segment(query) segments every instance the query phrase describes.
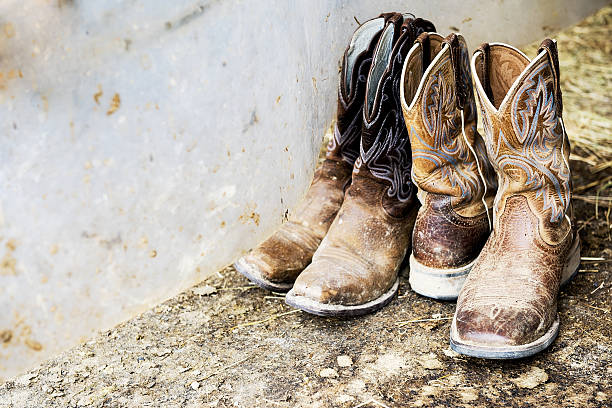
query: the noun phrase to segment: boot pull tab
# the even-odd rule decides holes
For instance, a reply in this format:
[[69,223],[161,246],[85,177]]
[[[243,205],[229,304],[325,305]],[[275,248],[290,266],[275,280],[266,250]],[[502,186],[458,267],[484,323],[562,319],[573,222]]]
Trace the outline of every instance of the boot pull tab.
[[420,43],[422,54],[422,72],[424,73],[429,65],[431,61],[431,49],[429,33],[423,32],[417,37],[416,42]]
[[551,70],[553,74],[553,84],[555,91],[556,103],[556,107],[557,115],[561,117],[563,108],[561,88],[560,85],[560,71],[559,66],[558,51],[556,41],[551,39],[545,39],[541,44],[538,50],[538,54],[539,53],[544,50],[546,51],[550,59],[551,66]]
[[434,25],[430,21],[420,18],[409,19],[405,19],[402,28],[402,32],[406,31],[410,31],[410,41],[414,42],[418,36],[425,32],[435,32],[436,30]]
[[398,14],[389,20],[393,22],[394,26],[394,44],[396,40],[403,31],[402,30],[404,19],[403,15],[396,13]]
[[414,34],[415,32],[415,28],[413,25],[414,18],[404,18],[401,28],[400,32],[403,33],[407,31],[409,32],[409,37],[415,38]]
[[391,12],[387,12],[389,13],[381,13],[379,17],[380,17],[384,18],[385,22],[385,26],[392,18],[397,16],[397,13]]
[[399,13],[392,12],[390,13],[383,13],[379,16],[384,18],[385,22],[385,27],[389,24],[393,24],[395,27],[395,32],[399,32],[403,21],[403,16]]
[[457,101],[457,107],[462,110],[467,104],[467,85],[462,81],[461,44],[457,35],[453,33],[448,36],[444,39],[444,43],[448,44],[450,51],[450,58],[453,69],[455,84],[455,90]]
[[417,18],[412,21],[411,25],[415,28],[415,34],[414,38],[415,38],[419,35],[424,32],[436,32],[436,29],[434,25],[431,21],[420,18]]
[[493,94],[490,82],[490,70],[491,66],[490,47],[490,43],[482,43],[475,53],[480,52],[482,56],[480,64],[477,66],[478,72],[478,76],[483,87],[486,95],[491,103],[494,103],[493,98]]

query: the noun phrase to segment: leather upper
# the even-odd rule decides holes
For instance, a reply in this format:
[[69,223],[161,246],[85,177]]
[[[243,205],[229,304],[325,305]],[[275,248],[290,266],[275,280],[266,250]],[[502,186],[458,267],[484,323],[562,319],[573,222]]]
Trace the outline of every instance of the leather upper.
[[[533,208],[540,222],[539,227],[542,239],[552,244],[562,241],[570,231],[571,225],[567,217],[571,200],[571,184],[569,162],[570,147],[568,139],[564,134],[559,108],[560,94],[557,83],[559,75],[555,70],[548,52],[543,49],[531,62],[519,51],[511,47],[499,44],[488,48],[489,55],[486,59],[482,49],[476,52],[472,62],[479,75],[475,76],[486,137],[486,145],[489,158],[500,180],[499,190],[495,200],[494,210],[497,215],[493,229],[501,227],[499,217],[503,212],[508,198],[517,195],[524,196]],[[487,79],[486,86],[481,83],[480,76]],[[485,86],[491,91],[489,96],[485,90]],[[485,59],[489,66],[483,69]],[[484,69],[488,76],[481,74]]]
[[363,116],[363,124],[360,149],[360,155],[356,162],[353,177],[357,177],[363,168],[373,175],[382,183],[388,186],[387,193],[384,198],[383,207],[393,216],[400,216],[408,212],[412,206],[413,197],[416,191],[411,179],[412,158],[411,157],[410,142],[402,116],[399,91],[402,66],[405,58],[416,36],[426,29],[434,28],[432,24],[425,19],[407,20],[400,26],[397,21],[394,32],[395,44],[391,52],[389,64],[378,83],[369,83],[369,87],[377,86],[377,94],[368,113],[367,104]]
[[[421,196],[431,193],[451,197],[452,207],[463,215],[472,216],[486,212],[481,200],[487,189],[489,194],[494,195],[496,182],[493,170],[488,161],[484,142],[476,129],[476,108],[470,75],[469,59],[465,42],[461,36],[450,36],[446,39],[435,33],[422,34],[412,48],[404,66],[402,88],[402,107],[412,146],[413,168],[413,181],[418,186]],[[463,109],[463,125],[460,117]],[[464,95],[459,98],[460,91]]]

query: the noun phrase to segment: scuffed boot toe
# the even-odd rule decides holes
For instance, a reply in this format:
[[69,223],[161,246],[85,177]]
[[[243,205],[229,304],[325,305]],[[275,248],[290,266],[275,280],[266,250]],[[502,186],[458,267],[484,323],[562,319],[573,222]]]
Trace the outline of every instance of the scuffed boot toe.
[[478,309],[465,309],[459,305],[454,318],[451,329],[451,347],[457,352],[478,358],[510,359],[530,356],[544,349],[550,345],[557,335],[559,326],[558,318],[540,313],[534,308],[517,306],[501,308],[492,304],[488,306],[480,304]]
[[467,311],[457,311],[456,321],[455,325],[457,338],[464,342],[478,345],[499,347],[504,346],[516,346],[530,343],[542,335],[542,322],[541,317],[521,309],[513,308],[502,310],[492,306],[486,310],[480,311],[471,310]]
[[355,276],[349,273],[339,265],[326,261],[319,261],[310,265],[295,282],[294,287],[294,293],[298,296],[302,296],[314,301],[325,304],[339,304],[347,306],[365,303],[360,295],[363,291],[363,282]]
[[252,282],[264,289],[276,292],[286,292],[291,289],[293,283],[274,280],[275,276],[274,270],[270,263],[266,262],[264,257],[257,256],[253,254],[247,254],[236,261],[233,265],[236,270]]
[[[377,288],[373,291],[359,276],[350,272],[334,262],[318,261],[306,268],[296,281],[291,291],[287,294],[286,301],[290,306],[298,308],[310,313],[322,316],[340,316],[349,317],[370,313],[382,307],[391,301],[398,288],[398,280],[389,288]],[[378,295],[374,300],[369,300],[373,292]]]

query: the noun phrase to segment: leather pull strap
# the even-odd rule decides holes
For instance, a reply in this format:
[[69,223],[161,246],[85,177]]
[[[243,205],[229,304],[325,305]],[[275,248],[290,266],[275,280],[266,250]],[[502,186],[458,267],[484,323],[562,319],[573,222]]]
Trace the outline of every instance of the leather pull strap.
[[425,32],[435,32],[435,26],[430,21],[419,18],[414,19],[405,19],[402,27],[402,31],[409,31],[410,35],[410,41],[413,42],[416,40],[419,35]]
[[545,39],[541,44],[538,50],[538,54],[544,50],[546,51],[550,59],[551,66],[551,70],[553,74],[553,77],[556,101],[556,112],[559,117],[561,117],[563,108],[561,87],[560,86],[560,72],[558,55],[558,51],[556,41],[551,39]]
[[423,32],[436,32],[436,29],[434,25],[431,21],[420,18],[416,18],[412,23],[413,26],[416,27],[416,30],[414,38],[415,38]]
[[490,78],[491,60],[490,51],[490,47],[489,43],[484,43],[475,51],[481,53],[482,57],[480,63],[477,67],[478,72],[477,73],[486,95],[490,102],[494,104],[492,88],[491,89]]
[[394,33],[394,40],[398,38],[402,31],[402,26],[404,19],[402,15],[398,13],[388,21],[392,21],[395,26]]
[[384,18],[385,22],[385,26],[386,26],[391,23],[395,25],[396,31],[400,32],[399,31],[399,29],[403,21],[403,17],[402,14],[393,12],[391,13],[383,13],[379,16]]
[[386,13],[381,13],[379,17],[380,17],[384,18],[385,22],[385,24],[392,18],[397,16],[399,14],[394,12],[393,12],[390,12]]
[[401,32],[403,33],[407,31],[409,32],[409,36],[413,36],[414,34],[414,27],[412,23],[413,23],[414,19],[412,18],[405,18],[401,27]]
[[461,47],[458,35],[453,33],[448,36],[444,39],[444,43],[448,44],[450,51],[451,66],[452,65],[455,83],[455,91],[457,103],[457,107],[460,109],[464,109],[467,104],[468,90],[467,84],[462,80]]
[[421,46],[422,56],[422,71],[425,72],[431,61],[431,49],[429,33],[425,32],[419,35],[416,40]]

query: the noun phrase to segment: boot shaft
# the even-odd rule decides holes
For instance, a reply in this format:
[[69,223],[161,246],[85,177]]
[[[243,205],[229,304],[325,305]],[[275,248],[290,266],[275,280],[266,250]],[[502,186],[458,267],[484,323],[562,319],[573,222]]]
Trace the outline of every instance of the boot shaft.
[[493,170],[487,160],[485,144],[476,129],[477,122],[475,101],[471,79],[467,47],[463,37],[453,34],[445,38],[435,33],[426,33],[419,37],[410,51],[403,68],[400,92],[404,118],[409,131],[413,162],[412,179],[418,187],[421,201],[428,193],[450,197],[453,208],[462,215],[471,216],[485,212],[485,207],[482,200],[488,189],[489,195],[494,194],[496,183]]
[[399,216],[412,206],[415,191],[410,178],[411,166],[410,144],[401,112],[399,93],[401,70],[405,58],[416,37],[422,32],[435,29],[432,23],[425,19],[390,19],[381,35],[374,53],[372,66],[368,76],[363,114],[363,123],[361,135],[360,154],[355,164],[353,177],[371,177],[388,186],[382,205],[391,215]]
[[327,147],[326,158],[346,162],[352,167],[359,153],[359,142],[361,129],[363,105],[365,93],[367,75],[371,66],[373,52],[381,32],[386,23],[386,17],[382,15],[362,24],[354,33],[342,59],[338,90],[337,122],[334,129],[334,133]]
[[354,33],[342,59],[338,91],[337,122],[334,130],[334,134],[327,147],[326,158],[338,161],[344,161],[352,167],[359,154],[359,148],[362,125],[362,116],[366,90],[367,79],[372,63],[372,57],[383,29],[391,21],[402,21],[402,15],[398,13],[383,13],[378,17],[370,20],[361,25]]
[[529,206],[540,221],[540,234],[546,242],[553,244],[562,240],[572,227],[569,217],[571,194],[571,186],[569,162],[570,147],[562,120],[562,106],[559,76],[558,56],[555,41],[545,39],[536,58],[531,61],[519,50],[504,44],[483,44],[474,54],[471,63],[483,118],[488,156],[498,175],[499,187],[494,204],[495,222],[499,224],[499,218],[505,209],[507,200],[513,196],[524,196]]

